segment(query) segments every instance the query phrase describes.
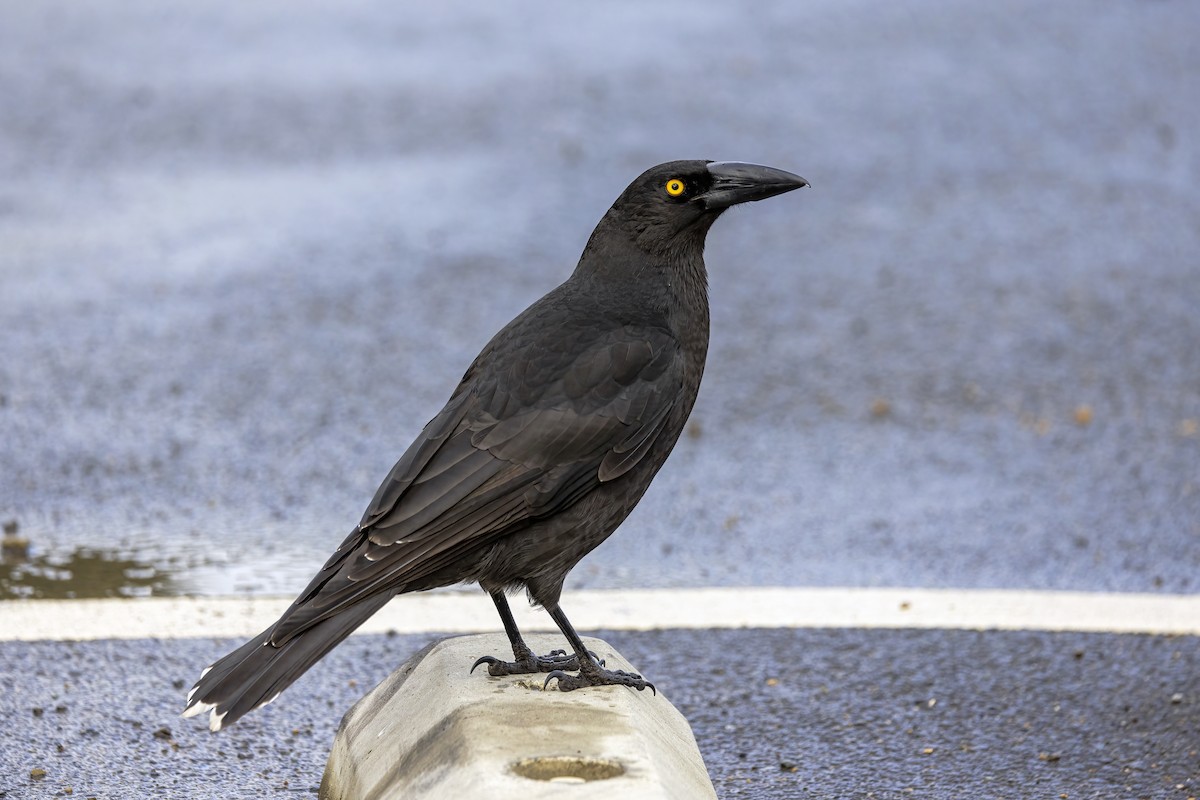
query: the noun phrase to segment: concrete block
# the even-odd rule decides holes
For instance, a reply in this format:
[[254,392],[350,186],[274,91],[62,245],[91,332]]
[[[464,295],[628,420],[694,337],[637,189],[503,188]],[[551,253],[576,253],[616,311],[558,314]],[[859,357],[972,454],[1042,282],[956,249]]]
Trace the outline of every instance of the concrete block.
[[[478,656],[512,657],[508,640],[503,634],[448,637],[419,652],[352,707],[341,722],[320,788],[321,800],[409,800],[481,797],[498,800],[621,798],[625,800],[703,800],[716,797],[688,723],[664,696],[613,686],[561,693],[552,685],[542,692],[543,675],[491,677],[481,668],[471,675],[467,671]],[[606,661],[609,668],[637,671],[605,641],[585,637],[586,646]],[[526,638],[533,651],[543,653],[566,646],[558,636],[542,635]]]

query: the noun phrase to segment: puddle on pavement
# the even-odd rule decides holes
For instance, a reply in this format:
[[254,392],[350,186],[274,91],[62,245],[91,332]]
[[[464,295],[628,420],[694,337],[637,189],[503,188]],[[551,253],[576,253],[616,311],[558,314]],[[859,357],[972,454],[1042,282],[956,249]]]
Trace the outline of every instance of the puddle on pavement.
[[68,599],[159,596],[179,594],[171,576],[154,565],[115,551],[80,548],[66,554],[30,555],[27,546],[22,549],[13,537],[5,537],[2,562],[0,566],[0,600],[24,598],[39,599]]

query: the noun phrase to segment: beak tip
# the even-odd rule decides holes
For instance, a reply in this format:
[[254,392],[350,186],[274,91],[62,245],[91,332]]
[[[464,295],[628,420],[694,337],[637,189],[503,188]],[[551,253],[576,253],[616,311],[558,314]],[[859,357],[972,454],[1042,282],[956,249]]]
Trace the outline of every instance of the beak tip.
[[715,182],[713,190],[709,192],[709,204],[714,208],[727,208],[732,205],[764,199],[797,189],[812,186],[805,178],[780,169],[742,162],[710,162],[707,167]]

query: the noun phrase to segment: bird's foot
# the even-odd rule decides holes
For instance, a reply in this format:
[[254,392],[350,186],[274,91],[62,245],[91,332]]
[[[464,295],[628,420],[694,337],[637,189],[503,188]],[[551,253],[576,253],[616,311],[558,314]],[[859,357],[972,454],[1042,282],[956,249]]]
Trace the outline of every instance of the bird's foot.
[[[507,675],[530,674],[568,670],[579,670],[578,657],[563,650],[555,650],[544,656],[535,656],[531,653],[515,661],[506,662],[491,656],[480,657],[472,666],[471,673],[482,664],[488,664],[488,674],[494,677]],[[590,654],[595,658],[595,654]]]
[[656,695],[656,690],[653,684],[647,681],[640,675],[619,670],[608,670],[598,667],[588,669],[584,669],[575,675],[569,674],[561,669],[551,672],[546,678],[543,689],[547,687],[552,680],[556,680],[559,691],[565,692],[591,686],[617,685],[630,687],[641,691],[648,688]]

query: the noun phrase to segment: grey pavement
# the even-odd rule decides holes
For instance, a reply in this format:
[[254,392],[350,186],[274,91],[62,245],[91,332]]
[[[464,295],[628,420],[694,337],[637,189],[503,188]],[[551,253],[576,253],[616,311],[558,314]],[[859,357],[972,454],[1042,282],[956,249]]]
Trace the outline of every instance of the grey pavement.
[[496,328],[569,273],[594,223],[634,174],[663,159],[692,156],[760,161],[803,173],[814,188],[721,220],[709,239],[714,344],[690,435],[624,530],[577,569],[573,584],[593,587],[751,584],[981,586],[1196,592],[1200,557],[1200,97],[1199,7],[1189,3],[932,3],[906,7],[855,2],[721,6],[621,3],[587,11],[447,2],[419,12],[389,3],[197,3],[166,9],[148,0],[120,4],[4,3],[0,39],[0,509],[43,554],[103,547],[182,577],[185,592],[295,591],[360,515],[378,483]]
[[[798,798],[909,798],[1022,800],[1030,798],[1186,800],[1200,791],[1200,638],[948,631],[727,630],[600,633],[656,684],[690,721],[719,797],[791,800]],[[7,735],[18,725],[21,736],[0,740],[0,791],[11,798],[55,796],[69,786],[73,797],[138,798],[314,797],[341,714],[433,636],[360,636],[349,639],[274,703],[216,735],[196,720],[178,719],[182,688],[194,679],[195,666],[233,645],[233,641],[38,643],[4,655],[5,677],[0,709]],[[28,777],[33,769],[46,770],[39,781]]]
[[[497,327],[569,273],[594,223],[632,176],[657,161],[683,157],[754,160],[802,173],[814,187],[719,221],[709,240],[714,345],[690,432],[628,524],[574,572],[570,587],[753,585],[992,587],[1196,593],[1200,583],[1200,12],[1193,2],[1010,2],[612,3],[581,9],[532,3],[183,3],[0,0],[0,521],[15,520],[39,564],[104,562],[118,590],[211,593],[296,591],[359,516],[381,478]],[[723,797],[1191,797],[1200,770],[1196,638],[930,632],[752,631],[613,635],[614,644],[659,680],[692,721]],[[174,718],[179,688],[228,643],[186,641],[0,646],[0,787],[10,797],[54,795],[70,780],[100,796],[230,797],[309,792],[342,710],[422,643],[367,636],[344,644],[313,676],[230,736],[215,738]],[[715,651],[729,663],[715,680],[701,655]]]

